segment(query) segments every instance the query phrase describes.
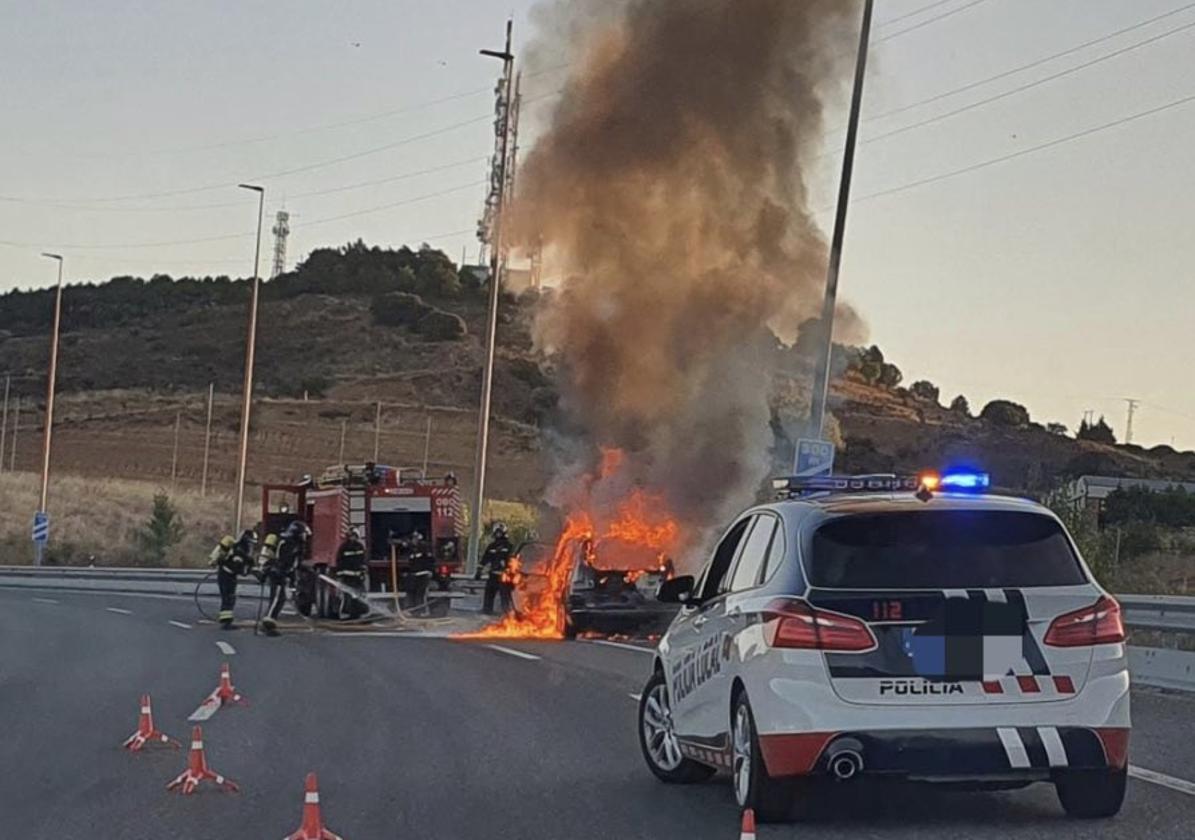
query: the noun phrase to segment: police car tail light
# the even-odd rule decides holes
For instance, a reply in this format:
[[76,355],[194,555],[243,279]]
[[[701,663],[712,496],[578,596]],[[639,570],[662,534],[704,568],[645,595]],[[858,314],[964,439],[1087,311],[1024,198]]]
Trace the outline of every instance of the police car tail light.
[[780,599],[769,605],[765,612],[765,637],[771,647],[823,650],[845,652],[864,652],[872,650],[878,645],[870,628],[862,621],[852,616],[815,609],[802,600]]
[[1072,647],[1123,642],[1126,638],[1121,607],[1115,600],[1103,595],[1094,605],[1059,616],[1053,620],[1044,637],[1044,643],[1056,647]]

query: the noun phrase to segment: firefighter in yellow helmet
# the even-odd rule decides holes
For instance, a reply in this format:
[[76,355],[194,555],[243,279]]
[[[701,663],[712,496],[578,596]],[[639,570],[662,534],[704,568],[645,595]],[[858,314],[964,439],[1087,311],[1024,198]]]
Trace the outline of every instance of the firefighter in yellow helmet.
[[222,629],[233,629],[237,582],[239,576],[252,570],[254,549],[256,545],[256,532],[246,529],[236,541],[229,535],[224,536],[213,550],[209,559],[212,566],[216,568],[217,583],[220,595],[220,609],[218,615],[218,621]]

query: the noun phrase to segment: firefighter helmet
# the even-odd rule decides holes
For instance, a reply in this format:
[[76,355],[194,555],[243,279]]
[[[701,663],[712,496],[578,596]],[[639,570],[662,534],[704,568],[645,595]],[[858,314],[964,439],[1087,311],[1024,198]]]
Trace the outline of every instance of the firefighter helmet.
[[270,547],[276,547],[278,543],[279,539],[278,534],[270,533],[265,537],[264,544]]
[[495,538],[506,537],[509,532],[505,523],[501,521],[493,523],[492,530],[492,536]]
[[231,549],[233,546],[235,541],[231,535],[226,535],[221,538],[220,542],[220,546],[226,549]]
[[305,539],[310,538],[312,532],[309,526],[304,522],[300,520],[294,520],[288,525],[283,534],[283,538],[288,540]]

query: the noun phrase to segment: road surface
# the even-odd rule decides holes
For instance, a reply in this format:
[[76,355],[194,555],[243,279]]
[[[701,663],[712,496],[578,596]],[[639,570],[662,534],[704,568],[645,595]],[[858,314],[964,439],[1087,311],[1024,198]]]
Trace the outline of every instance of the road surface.
[[[327,825],[349,840],[513,838],[524,840],[664,838],[738,838],[738,812],[725,779],[689,787],[667,787],[655,781],[642,764],[635,736],[636,696],[651,660],[643,651],[602,643],[457,642],[442,639],[289,634],[277,640],[256,636],[249,629],[226,634],[200,621],[189,601],[177,599],[0,590],[0,718],[6,725],[0,748],[0,836],[28,838],[280,838],[299,827],[304,774],[317,771]],[[1077,822],[1064,819],[1050,786],[997,794],[963,794],[893,786],[845,786],[836,791],[812,825],[760,828],[760,838],[1074,838],[1083,840],[1189,836],[1195,821],[1195,784],[1182,791],[1182,780],[1195,781],[1195,697],[1142,691],[1135,696],[1133,764],[1163,774],[1157,782],[1132,778],[1125,810],[1115,821]],[[157,726],[185,742],[189,736],[188,717],[214,687],[221,662],[230,662],[234,681],[252,705],[222,709],[203,725],[210,766],[241,784],[240,795],[207,790],[187,798],[168,793],[163,786],[184,768],[184,752],[125,753],[118,745],[135,729],[139,694],[152,693]]]

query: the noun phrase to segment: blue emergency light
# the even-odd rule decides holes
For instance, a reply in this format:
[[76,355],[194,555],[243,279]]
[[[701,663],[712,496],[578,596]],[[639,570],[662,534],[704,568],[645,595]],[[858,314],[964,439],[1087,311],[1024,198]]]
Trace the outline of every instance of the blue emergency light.
[[844,493],[945,492],[968,493],[983,492],[991,487],[990,476],[986,473],[963,470],[951,470],[943,473],[926,472],[913,476],[898,476],[894,474],[878,474],[843,476],[785,477],[773,479],[772,486],[778,493],[791,496],[819,493]]

